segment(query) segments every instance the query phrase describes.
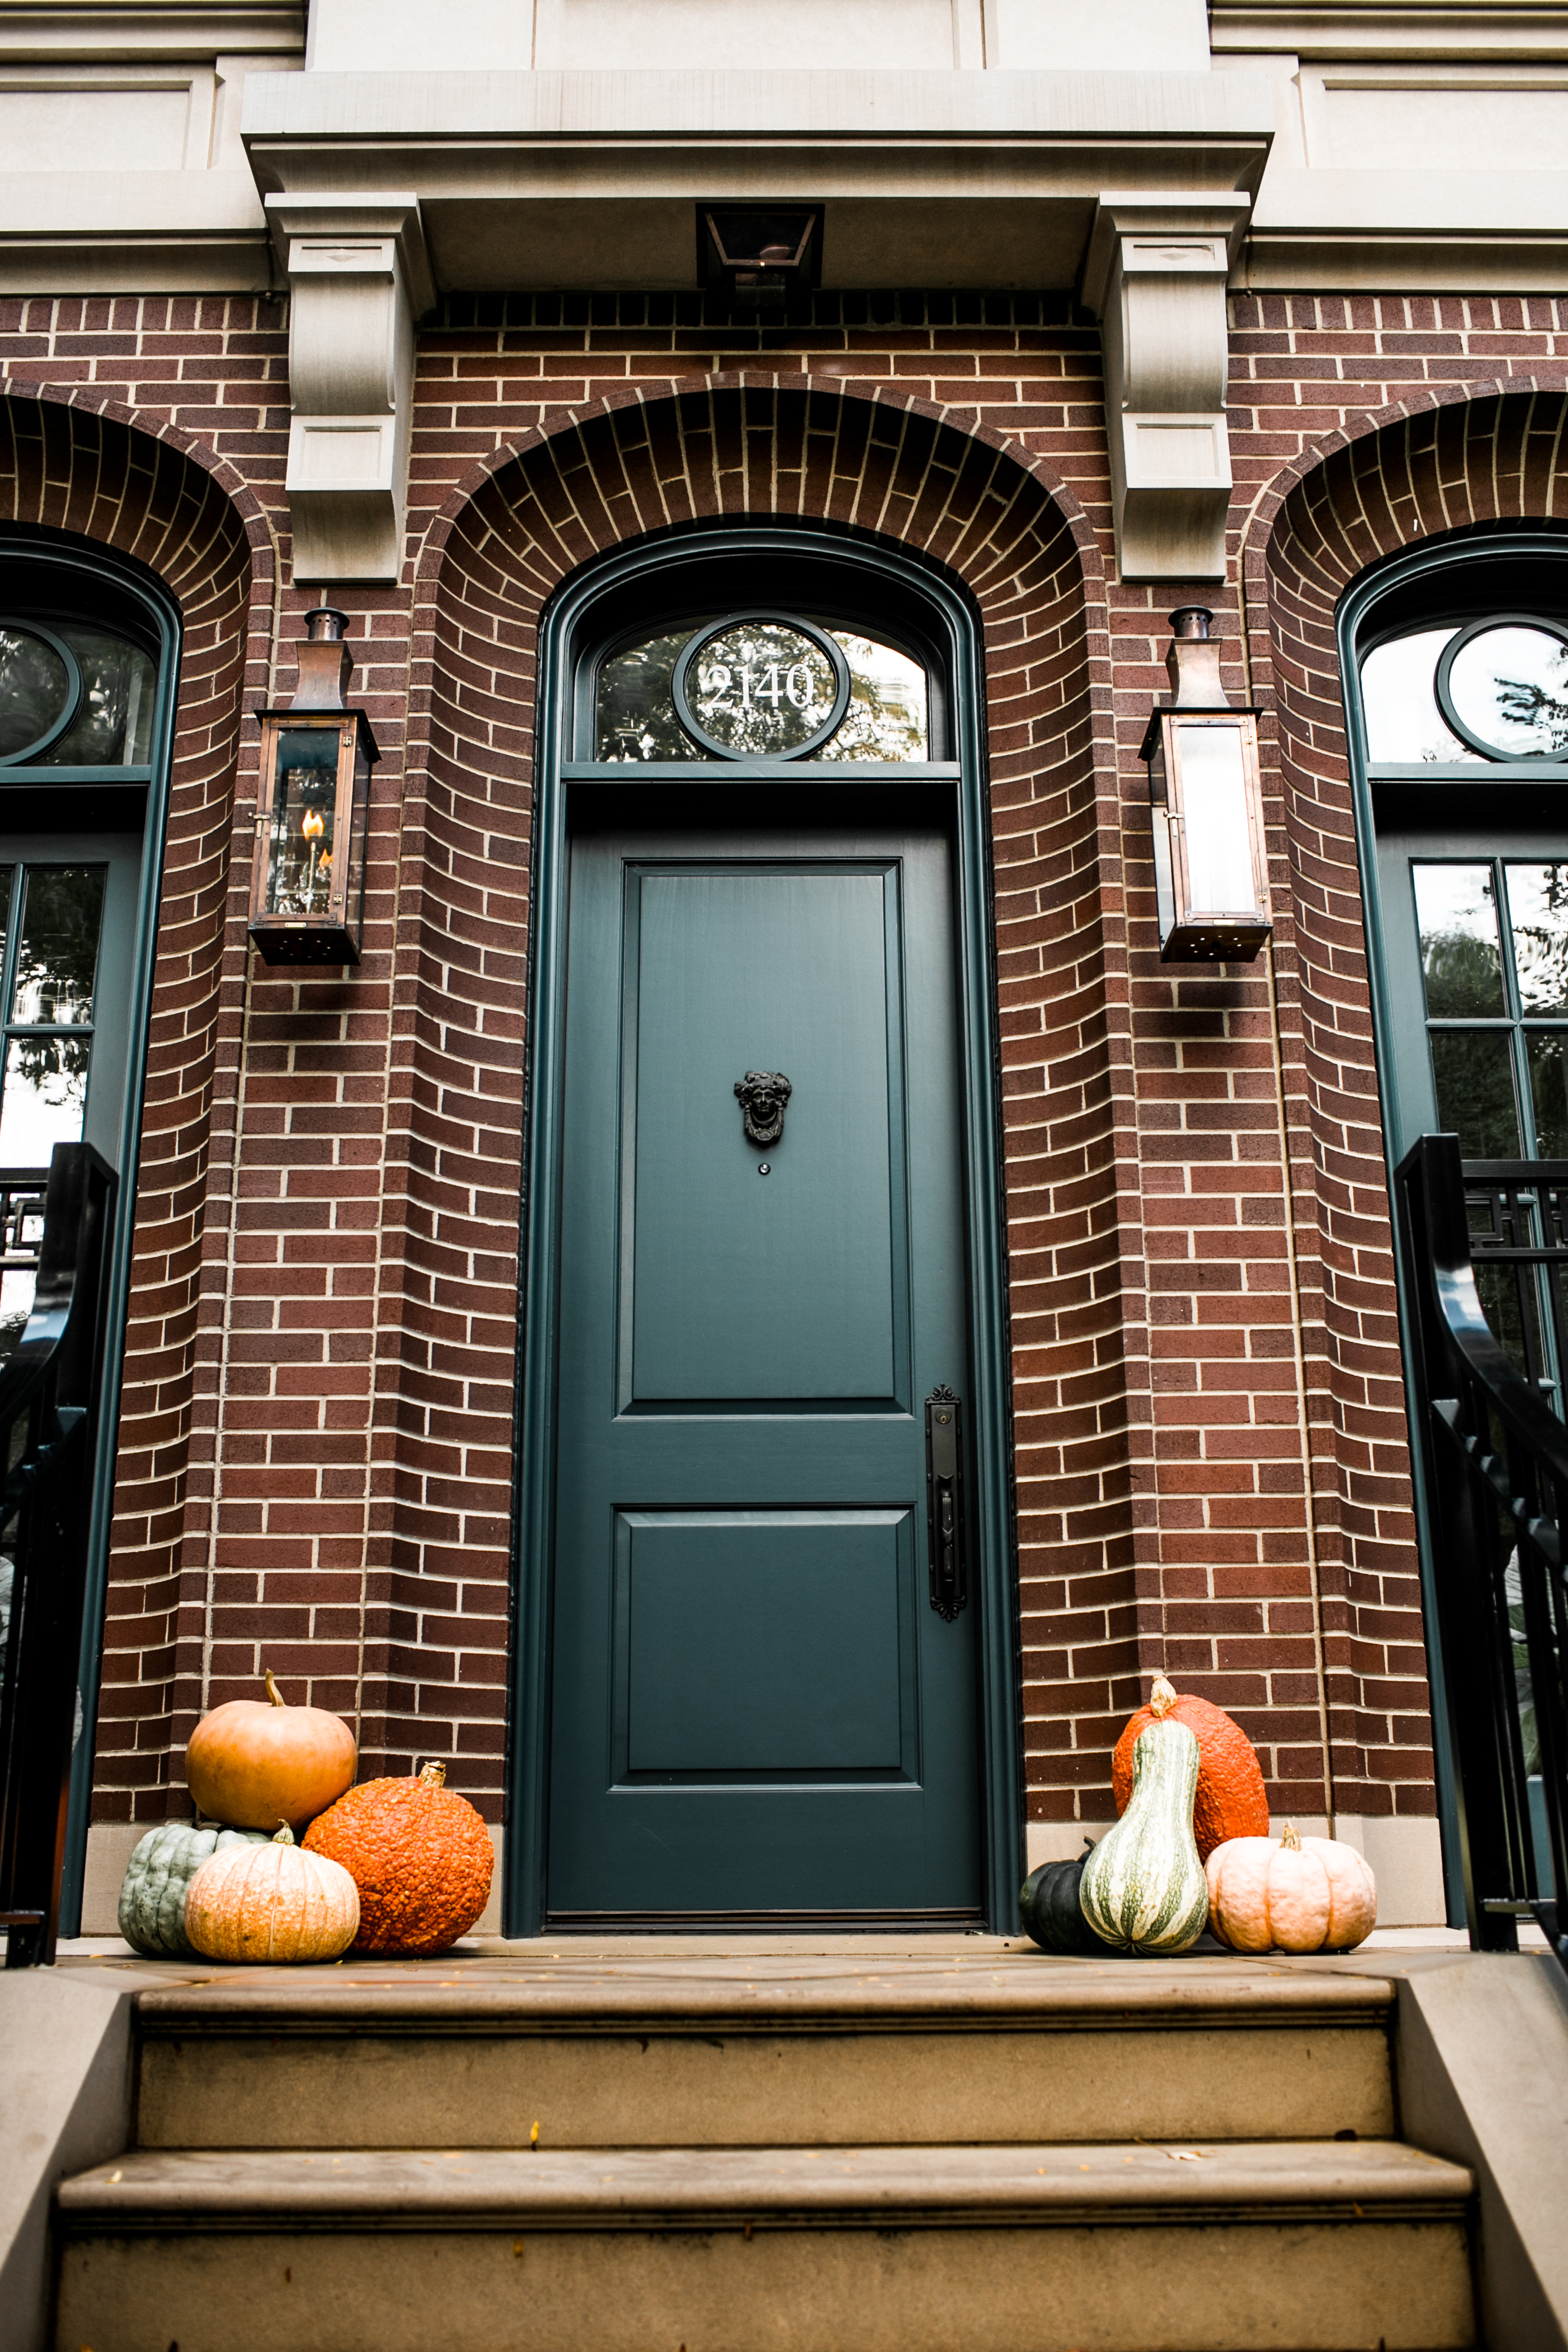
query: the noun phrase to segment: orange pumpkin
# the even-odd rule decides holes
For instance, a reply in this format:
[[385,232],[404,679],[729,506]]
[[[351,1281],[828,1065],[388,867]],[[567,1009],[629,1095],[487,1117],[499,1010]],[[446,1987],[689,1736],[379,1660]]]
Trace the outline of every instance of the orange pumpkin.
[[[1172,1715],[1192,1729],[1198,1740],[1200,1759],[1193,1825],[1200,1859],[1206,1861],[1212,1851],[1226,1840],[1268,1833],[1269,1819],[1268,1800],[1258,1758],[1246,1734],[1228,1714],[1201,1696],[1178,1695]],[[1139,1734],[1155,1718],[1150,1706],[1142,1706],[1132,1716],[1118,1741],[1112,1759],[1113,1795],[1119,1817],[1125,1811],[1132,1791],[1134,1749]]]
[[185,1937],[198,1952],[210,1958],[257,1965],[335,1960],[352,1943],[359,1917],[358,1895],[351,1875],[336,1864],[297,1846],[286,1822],[271,1843],[239,1844],[216,1852],[194,1875],[186,1894],[184,1922]]
[[442,1951],[472,1926],[486,1906],[493,1867],[493,1850],[483,1820],[468,1800],[444,1788],[445,1766],[429,1762],[416,1777],[379,1779],[354,1788],[312,1822],[304,1840],[307,1850],[336,1859],[353,1874],[360,1895],[360,1924],[354,1949],[360,1952],[419,1955]]
[[1263,1836],[1232,1840],[1215,1849],[1206,1862],[1210,1927],[1218,1940],[1235,1949],[1258,1952],[1276,1948],[1297,1953],[1352,1949],[1370,1934],[1377,1920],[1375,1876],[1358,1851],[1338,1841],[1301,1837],[1287,1823],[1279,1844]]
[[322,1709],[289,1706],[277,1689],[271,1671],[264,1670],[268,1699],[228,1701],[204,1717],[191,1736],[185,1757],[186,1783],[198,1811],[226,1825],[271,1830],[280,1820],[300,1825],[331,1804],[353,1782],[357,1761],[356,1742],[346,1723]]

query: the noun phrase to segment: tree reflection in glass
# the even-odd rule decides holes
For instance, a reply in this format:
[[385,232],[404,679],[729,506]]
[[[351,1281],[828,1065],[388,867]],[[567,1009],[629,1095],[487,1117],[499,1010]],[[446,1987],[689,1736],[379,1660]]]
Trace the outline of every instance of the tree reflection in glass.
[[1505,1010],[1495,891],[1491,866],[1415,862],[1413,870],[1427,1014],[1432,1019],[1463,1016],[1501,1016]]
[[0,625],[0,760],[11,760],[48,736],[66,715],[70,695],[70,677],[66,664],[55,647],[31,631],[15,625]]
[[66,733],[41,756],[41,765],[142,765],[149,759],[156,669],[149,656],[121,636],[66,624],[60,629],[81,667],[82,693],[78,713]]
[[8,897],[15,921],[16,899],[22,903],[0,1098],[0,1165],[9,1168],[47,1167],[55,1142],[81,1139],[92,1045],[93,1003],[106,877],[105,867],[38,866],[14,871]]

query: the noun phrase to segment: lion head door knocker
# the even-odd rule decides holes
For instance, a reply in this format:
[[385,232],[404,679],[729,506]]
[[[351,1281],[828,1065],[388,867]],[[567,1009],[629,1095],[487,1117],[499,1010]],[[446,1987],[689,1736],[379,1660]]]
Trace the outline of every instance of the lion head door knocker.
[[746,1139],[756,1146],[774,1145],[782,1139],[785,1108],[793,1091],[791,1081],[780,1072],[748,1071],[742,1081],[735,1082],[733,1092],[741,1103]]

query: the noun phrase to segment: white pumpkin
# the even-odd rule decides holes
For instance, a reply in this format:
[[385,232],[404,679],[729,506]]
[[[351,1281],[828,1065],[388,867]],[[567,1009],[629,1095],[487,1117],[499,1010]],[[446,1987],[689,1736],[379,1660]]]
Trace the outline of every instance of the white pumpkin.
[[1372,1931],[1376,1920],[1376,1879],[1364,1859],[1354,1848],[1336,1841],[1311,1837],[1301,1839],[1289,1823],[1279,1842],[1256,1836],[1227,1841],[1213,1850],[1206,1865],[1210,1928],[1219,1941],[1237,1950],[1260,1952],[1277,1948],[1298,1953],[1353,1949]]

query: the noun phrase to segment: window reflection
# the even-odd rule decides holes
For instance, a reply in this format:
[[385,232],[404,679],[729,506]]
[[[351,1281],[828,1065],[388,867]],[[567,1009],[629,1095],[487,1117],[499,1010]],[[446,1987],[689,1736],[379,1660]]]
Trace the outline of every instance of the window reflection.
[[1427,1014],[1429,1018],[1502,1014],[1505,1011],[1495,888],[1490,865],[1464,866],[1417,862],[1413,867]]
[[1458,1134],[1463,1159],[1518,1158],[1521,1149],[1509,1030],[1500,1027],[1483,1030],[1434,1030],[1429,1034],[1440,1128]]
[[1436,700],[1435,677],[1438,657],[1458,629],[1451,625],[1420,631],[1379,646],[1365,657],[1361,667],[1361,686],[1370,758],[1373,762],[1409,763],[1479,760],[1480,755],[1462,743],[1443,720]]
[[1509,625],[1487,628],[1468,638],[1455,654],[1447,682],[1453,710],[1471,734],[1501,756],[1511,758],[1554,756],[1568,749],[1568,647],[1560,637],[1540,627]]
[[0,625],[0,760],[10,760],[47,739],[68,714],[73,683],[68,665],[55,646],[35,632],[16,625]]
[[67,732],[41,758],[42,765],[142,765],[149,760],[156,667],[149,656],[128,641],[111,634],[65,624],[59,629],[81,666],[82,693],[77,715]]
[[93,1008],[107,869],[100,866],[38,865],[1,868],[5,900],[5,1045],[0,1073],[0,1167],[46,1168],[56,1142],[81,1139],[93,1042]]
[[1568,1013],[1568,863],[1538,864],[1509,861],[1504,868],[1510,929],[1521,1013],[1528,1016]]
[[[36,625],[18,621],[0,623],[0,761],[51,767],[142,765],[150,759],[156,670],[152,657],[120,634],[67,621]],[[68,648],[76,670],[58,649],[59,642]]]
[[[695,743],[679,725],[672,693],[674,668],[689,642],[717,627],[721,616],[710,614],[613,652],[600,666],[596,688],[593,757],[614,762],[703,761],[721,756]],[[896,646],[843,627],[817,613],[805,614],[843,650],[851,676],[850,701],[844,719],[829,741],[803,757],[807,760],[900,762],[931,759],[929,682],[924,666]],[[715,740],[751,756],[791,750],[793,743],[806,740],[831,707],[831,694],[811,727],[789,730],[789,685],[794,661],[783,659],[777,686],[784,721],[771,730],[742,709],[737,662],[717,662],[723,646],[706,646],[694,673],[723,667],[732,673],[723,688],[698,675],[687,687],[695,715]],[[812,681],[804,669],[795,684],[816,709],[830,666],[817,654],[823,677]],[[787,629],[787,623],[749,625],[754,636],[768,628]],[[737,704],[737,716],[725,719],[725,698]],[[796,651],[808,642],[790,632]],[[764,678],[763,692],[771,698],[772,683]]]

